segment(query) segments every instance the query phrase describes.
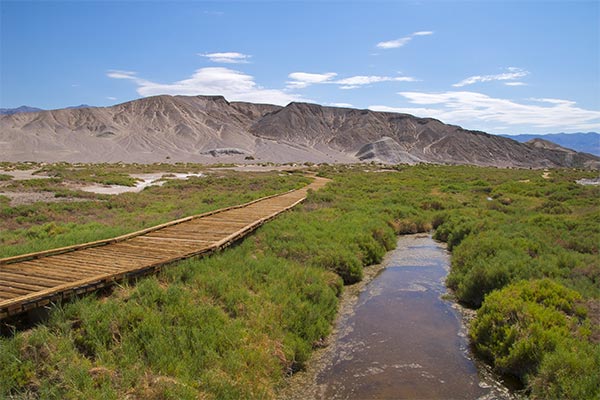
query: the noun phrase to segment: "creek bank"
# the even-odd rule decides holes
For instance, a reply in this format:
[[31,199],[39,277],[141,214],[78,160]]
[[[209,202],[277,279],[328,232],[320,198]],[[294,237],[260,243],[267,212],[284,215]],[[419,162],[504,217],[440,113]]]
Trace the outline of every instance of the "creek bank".
[[346,399],[453,398],[512,399],[516,398],[487,368],[476,361],[470,351],[464,317],[457,305],[447,299],[444,281],[449,269],[449,254],[443,245],[434,241],[428,234],[400,236],[396,249],[388,253],[382,263],[365,269],[365,277],[362,282],[345,288],[334,330],[326,342],[326,347],[315,352],[306,370],[290,378],[290,384],[280,396],[285,399]]

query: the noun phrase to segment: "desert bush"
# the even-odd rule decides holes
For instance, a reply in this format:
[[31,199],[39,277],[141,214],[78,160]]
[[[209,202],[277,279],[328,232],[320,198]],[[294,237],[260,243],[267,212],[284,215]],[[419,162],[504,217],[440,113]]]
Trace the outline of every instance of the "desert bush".
[[591,400],[600,398],[600,351],[600,345],[574,340],[565,340],[558,345],[555,351],[545,355],[539,367],[538,374],[530,381],[531,399]]
[[470,329],[470,336],[477,352],[492,362],[495,368],[503,373],[514,375],[526,382],[532,375],[536,374],[544,356],[552,352],[562,343],[572,338],[585,340],[590,333],[590,322],[586,318],[585,308],[579,305],[581,298],[579,294],[549,279],[521,281],[489,294],[485,299]]
[[537,210],[547,214],[569,214],[571,211],[568,206],[559,201],[555,200],[548,200],[541,205]]
[[460,301],[474,307],[480,307],[485,295],[496,289],[500,289],[514,280],[521,279],[526,279],[536,275],[534,259],[539,251],[539,244],[529,239],[519,238],[509,238],[501,232],[494,230],[489,230],[478,234],[469,236],[453,250],[452,267],[447,279],[447,285],[454,290]]
[[476,220],[468,216],[459,215],[458,213],[452,213],[447,216],[442,224],[437,227],[434,235],[434,239],[446,242],[449,250],[451,250],[458,245],[476,228]]

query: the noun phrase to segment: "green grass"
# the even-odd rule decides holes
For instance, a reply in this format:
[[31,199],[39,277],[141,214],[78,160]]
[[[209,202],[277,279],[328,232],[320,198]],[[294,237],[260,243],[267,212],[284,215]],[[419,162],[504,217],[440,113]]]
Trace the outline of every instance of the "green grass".
[[[33,362],[21,363],[1,385],[7,390],[19,388],[27,377],[38,377],[24,385],[42,398],[84,397],[89,398],[122,398],[127,392],[141,398],[192,398],[203,397],[227,399],[274,397],[273,383],[282,379],[282,371],[292,370],[306,361],[311,345],[329,332],[329,323],[336,310],[338,286],[336,279],[320,269],[305,268],[271,257],[252,257],[254,250],[250,241],[241,246],[209,259],[186,261],[159,276],[145,279],[135,286],[118,289],[114,295],[102,301],[89,297],[56,310],[54,317],[46,326],[34,330],[33,337],[26,337],[27,344],[18,341],[4,342],[2,365],[15,365],[8,357],[28,357]],[[44,373],[43,365],[67,367]]]
[[[0,341],[0,394],[46,398],[122,398],[128,395],[145,398],[274,398],[286,375],[304,367],[313,348],[329,333],[342,282],[351,283],[361,279],[364,266],[380,261],[385,252],[395,246],[395,234],[435,230],[436,237],[447,242],[453,253],[448,283],[460,301],[480,310],[469,331],[475,347],[497,370],[520,377],[533,398],[597,398],[599,360],[597,318],[591,305],[600,298],[598,251],[600,241],[599,188],[573,184],[576,179],[594,175],[584,171],[552,170],[547,181],[539,171],[435,166],[400,167],[384,171],[362,165],[320,167],[319,173],[334,180],[324,189],[310,194],[306,202],[259,229],[240,245],[206,259],[187,260],[133,285],[116,288],[112,294],[101,298],[90,296],[53,308],[50,322]],[[76,239],[79,234],[140,227],[231,202],[240,202],[302,183],[303,177],[223,172],[223,177],[171,182],[164,187],[72,205],[67,211],[63,204],[20,208],[9,219],[7,235],[30,246],[49,246],[52,237],[62,244]]]
[[23,191],[50,191],[61,197],[73,197],[87,201],[47,203],[38,203],[13,207],[4,202],[0,202],[0,257],[5,257],[112,237],[180,218],[250,201],[254,199],[300,187],[307,183],[307,179],[298,174],[256,173],[245,174],[228,171],[202,177],[192,177],[186,180],[170,180],[160,187],[149,187],[138,193],[126,193],[116,196],[70,191],[64,188],[62,178],[23,180],[10,190]]

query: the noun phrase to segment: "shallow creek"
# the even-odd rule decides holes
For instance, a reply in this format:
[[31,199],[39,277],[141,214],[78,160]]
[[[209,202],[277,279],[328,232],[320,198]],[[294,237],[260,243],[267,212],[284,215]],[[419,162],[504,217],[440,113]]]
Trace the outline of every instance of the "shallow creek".
[[442,244],[435,242],[429,235],[408,235],[399,238],[397,248],[389,253],[381,265],[371,270],[364,283],[346,289],[336,327],[326,348],[316,352],[307,370],[292,377],[290,386],[281,397],[290,399],[512,399],[510,392],[481,365],[476,362],[470,352],[461,310],[456,304],[441,297],[446,293],[444,281],[449,269],[449,255]]

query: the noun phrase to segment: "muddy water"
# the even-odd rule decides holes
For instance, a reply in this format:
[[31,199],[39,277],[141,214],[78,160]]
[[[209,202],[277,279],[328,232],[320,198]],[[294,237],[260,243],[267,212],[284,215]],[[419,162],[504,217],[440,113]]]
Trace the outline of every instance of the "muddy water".
[[284,398],[343,399],[441,399],[512,398],[508,391],[485,370],[477,366],[470,353],[462,315],[453,302],[441,299],[446,290],[444,282],[449,266],[449,255],[442,245],[423,235],[410,235],[399,238],[397,249],[389,253],[375,277],[343,302],[340,316],[329,346],[317,354],[308,371],[293,379],[291,393],[285,394]]

